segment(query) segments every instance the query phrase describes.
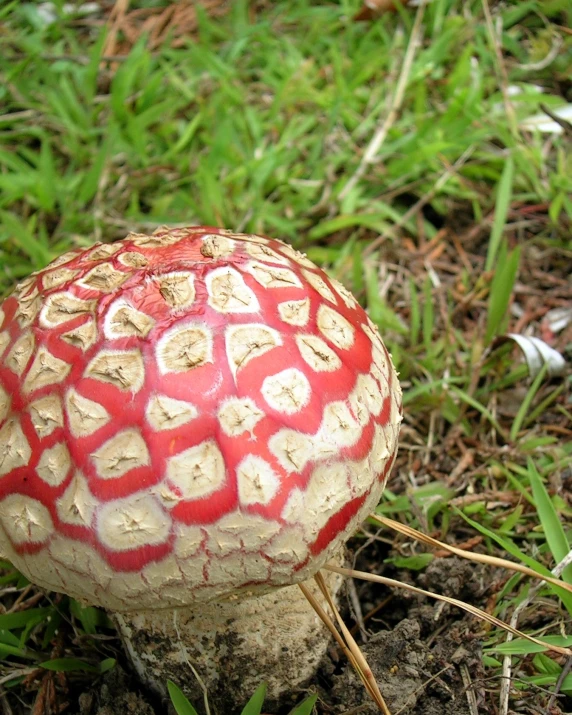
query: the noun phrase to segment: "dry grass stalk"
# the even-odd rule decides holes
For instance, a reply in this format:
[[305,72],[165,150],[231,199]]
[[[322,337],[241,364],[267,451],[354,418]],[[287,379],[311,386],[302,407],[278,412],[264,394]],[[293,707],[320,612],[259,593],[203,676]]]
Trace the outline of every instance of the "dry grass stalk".
[[[300,583],[299,586],[308,601],[324,624],[329,630],[346,657],[363,683],[366,689],[380,710],[385,715],[391,715],[391,714],[382,698],[378,700],[377,696],[354,654],[348,646],[336,628],[334,623],[330,617],[318,602],[314,595],[310,591],[304,583]],[[332,601],[328,592],[327,600],[330,604]],[[379,691],[376,684],[377,693]]]
[[374,161],[390,130],[397,118],[403,102],[416,51],[421,42],[423,31],[422,21],[426,2],[422,1],[418,7],[406,52],[403,61],[402,68],[391,103],[389,112],[386,118],[376,131],[367,147],[358,167],[339,194],[339,201],[343,200],[354,188],[366,172],[368,165]]
[[477,553],[469,551],[447,544],[427,535],[399,522],[371,513],[370,518],[379,523],[414,539],[422,542],[435,549],[442,549],[465,559],[495,567],[504,568],[521,573],[527,576],[547,582],[570,592],[572,592],[572,585],[555,578],[548,576],[542,576],[535,571],[521,564],[497,557]]
[[324,568],[345,576],[383,584],[388,586],[402,589],[456,606],[495,626],[538,645],[547,650],[567,656],[572,656],[571,649],[550,644],[542,640],[526,634],[512,627],[507,623],[466,602],[422,589],[393,579],[351,569],[339,567],[334,564],[326,564]]
[[355,659],[363,676],[369,685],[368,689],[375,695],[374,700],[384,715],[391,715],[365,656],[359,647],[353,636],[345,624],[335,604],[332,599],[322,574],[318,573],[315,577],[316,581],[330,608],[335,616],[340,629],[347,645]]

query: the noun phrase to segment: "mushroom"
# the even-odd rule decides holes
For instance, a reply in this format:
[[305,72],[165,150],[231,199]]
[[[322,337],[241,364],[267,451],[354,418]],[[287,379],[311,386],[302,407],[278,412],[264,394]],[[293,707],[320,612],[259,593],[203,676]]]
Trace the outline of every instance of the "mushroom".
[[[119,242],[70,251],[20,284],[0,306],[0,552],[35,584],[111,611],[130,659],[142,680],[163,694],[169,677],[196,698],[195,669],[216,704],[228,691],[232,702],[241,702],[265,679],[274,698],[309,681],[330,639],[296,584],[308,580],[333,557],[377,502],[395,458],[401,413],[401,394],[394,367],[376,328],[352,295],[300,253],[281,241],[206,227],[162,228],[149,235],[131,234]],[[329,575],[332,591],[339,589],[338,576]]]

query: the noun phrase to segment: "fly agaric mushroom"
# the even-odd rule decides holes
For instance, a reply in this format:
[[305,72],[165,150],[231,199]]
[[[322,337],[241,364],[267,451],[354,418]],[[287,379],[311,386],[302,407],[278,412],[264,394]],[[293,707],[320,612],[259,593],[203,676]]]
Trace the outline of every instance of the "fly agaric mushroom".
[[239,702],[263,679],[274,697],[310,679],[330,637],[295,584],[311,578],[336,553],[377,502],[395,457],[401,411],[400,389],[391,360],[373,323],[349,292],[300,253],[278,240],[203,227],[156,230],[153,235],[130,234],[124,240],[69,252],[21,283],[0,306],[0,550],[32,583],[111,610],[136,670],[147,683],[164,692],[166,679],[195,681],[185,663],[194,665],[211,694],[230,688]]

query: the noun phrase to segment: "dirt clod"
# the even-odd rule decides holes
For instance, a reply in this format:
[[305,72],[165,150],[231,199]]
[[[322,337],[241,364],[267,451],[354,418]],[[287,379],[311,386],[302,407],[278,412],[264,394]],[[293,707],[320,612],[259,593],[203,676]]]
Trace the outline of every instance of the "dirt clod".
[[[428,647],[420,638],[421,626],[417,620],[407,619],[400,623],[391,631],[378,632],[362,648],[391,712],[400,712],[404,715],[471,715],[463,681],[462,668],[469,669],[473,674],[480,661],[479,646],[469,643],[461,647],[459,633],[450,633],[432,647]],[[341,675],[335,676],[332,697],[337,703],[333,712],[342,713],[361,706],[360,713],[371,715],[378,712],[376,706],[369,702],[361,683],[351,668],[347,667]]]
[[79,711],[74,715],[155,715],[156,711],[149,703],[143,694],[139,693],[133,677],[125,672],[121,667],[117,666],[103,678],[100,685],[79,697]]
[[472,602],[482,597],[489,583],[485,579],[485,570],[466,560],[456,557],[434,559],[420,576],[418,580],[420,585],[425,589],[453,598],[468,600]]

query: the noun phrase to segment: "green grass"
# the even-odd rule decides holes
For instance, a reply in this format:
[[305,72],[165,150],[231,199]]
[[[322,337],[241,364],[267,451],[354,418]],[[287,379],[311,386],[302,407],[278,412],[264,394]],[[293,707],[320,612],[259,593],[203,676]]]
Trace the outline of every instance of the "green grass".
[[[8,31],[4,38],[1,101],[7,110],[0,123],[0,184],[2,289],[72,243],[84,244],[95,237],[115,238],[133,226],[145,229],[166,221],[217,224],[276,234],[307,247],[319,242],[314,255],[331,263],[339,256],[341,240],[364,238],[390,229],[403,216],[412,197],[423,197],[469,145],[475,147],[472,156],[429,203],[435,214],[422,221],[409,220],[405,227],[410,235],[434,236],[443,217],[461,205],[468,220],[495,213],[486,266],[490,270],[497,253],[510,202],[557,204],[572,215],[568,197],[572,188],[562,141],[546,156],[541,135],[520,142],[509,131],[479,2],[463,3],[473,13],[474,24],[465,21],[459,4],[439,0],[427,6],[423,42],[412,65],[403,110],[365,178],[341,203],[336,198],[357,166],[360,151],[385,113],[406,46],[412,15],[403,12],[406,28],[393,17],[369,24],[351,22],[355,3],[315,5],[304,2],[278,3],[251,23],[245,2],[236,2],[225,23],[200,15],[200,41],[182,49],[149,53],[142,39],[114,72],[100,68],[104,34],[74,32],[64,21],[42,29],[34,20],[33,6],[15,5],[4,21]],[[525,3],[529,11],[510,5],[503,11],[503,41],[516,55],[510,80],[523,89],[514,110],[521,118],[537,111],[541,101],[552,107],[562,102],[552,94],[570,59],[565,51],[541,77],[520,71],[515,64],[529,62],[542,45],[543,21],[538,17],[539,3]],[[565,3],[553,3],[555,18],[563,18]],[[535,88],[540,80],[549,85],[544,95]]]
[[[572,248],[572,157],[567,136],[521,132],[518,121],[540,111],[541,103],[552,109],[565,104],[572,67],[572,11],[566,0],[490,3],[496,39],[486,24],[482,0],[434,0],[425,9],[420,42],[406,80],[403,102],[375,160],[351,190],[346,190],[373,135],[388,115],[414,24],[415,11],[403,8],[366,24],[352,20],[361,4],[352,0],[318,3],[302,0],[270,3],[256,13],[242,0],[221,20],[199,11],[197,34],[182,47],[149,51],[143,36],[120,62],[101,60],[105,36],[97,24],[75,23],[63,14],[52,26],[41,23],[36,3],[10,3],[0,10],[0,295],[6,295],[17,281],[71,247],[120,238],[130,230],[149,231],[162,223],[209,224],[273,235],[295,244],[353,290],[380,328],[402,375],[406,415],[399,468],[380,510],[456,542],[469,531],[483,536],[482,549],[521,560],[541,572],[551,569],[569,550],[571,508],[563,485],[572,468],[570,373],[550,382],[544,374],[532,384],[507,347],[489,351],[495,337],[517,327],[539,335],[542,310],[566,303]],[[33,668],[67,658],[60,670],[103,672],[113,654],[96,640],[107,625],[93,612],[44,601],[25,610],[0,615],[0,675],[6,688],[29,700],[19,684]],[[560,676],[562,663],[515,640],[503,649],[504,635],[494,632],[487,643],[488,707],[498,700],[499,654],[513,652],[524,675],[515,683],[534,699],[548,696],[530,689],[534,683],[550,689]],[[546,611],[542,635],[559,635],[570,622],[570,597],[547,586],[538,592]],[[495,614],[506,618],[528,593],[524,579],[508,579],[495,598]],[[51,654],[51,640],[62,621],[77,643],[90,642],[89,658],[79,645],[64,655]],[[389,559],[400,568],[421,569],[431,560],[420,547],[409,560],[396,550]],[[572,356],[570,331],[554,335],[554,347]],[[1,584],[18,592],[27,585],[8,569]],[[452,480],[448,478],[468,449],[473,457]],[[552,63],[542,65],[556,37],[562,44]],[[519,89],[507,108],[502,92],[504,83]],[[530,607],[518,624],[527,630]],[[572,696],[569,675],[561,689]],[[531,315],[519,325],[523,310]]]
[[[171,700],[176,711],[177,715],[197,715],[197,711],[182,692],[172,681],[168,681],[168,689]],[[255,692],[241,711],[241,715],[261,715],[266,693],[266,684],[262,683]],[[317,700],[317,695],[312,695],[304,700],[291,711],[289,715],[311,715],[314,706]]]

